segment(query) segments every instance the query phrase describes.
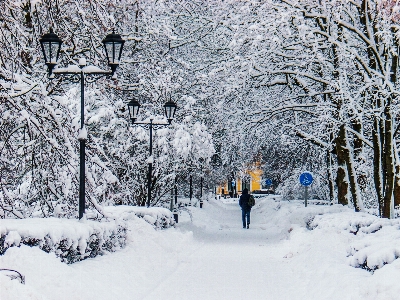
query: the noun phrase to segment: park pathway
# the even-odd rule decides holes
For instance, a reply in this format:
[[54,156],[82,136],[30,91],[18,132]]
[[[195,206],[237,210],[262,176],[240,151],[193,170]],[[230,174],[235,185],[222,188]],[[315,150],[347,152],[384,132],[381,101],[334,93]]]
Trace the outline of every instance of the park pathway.
[[189,230],[193,232],[194,240],[198,243],[198,247],[178,266],[176,270],[149,293],[144,299],[259,299],[302,299],[297,297],[307,292],[302,284],[297,279],[294,268],[287,264],[286,250],[281,240],[282,236],[281,228],[266,224],[262,215],[256,213],[256,209],[253,210],[250,229],[243,229],[241,223],[241,212],[236,200],[224,203],[214,200],[205,204],[203,210],[196,210],[192,223],[188,220],[180,222],[178,227],[182,230]]

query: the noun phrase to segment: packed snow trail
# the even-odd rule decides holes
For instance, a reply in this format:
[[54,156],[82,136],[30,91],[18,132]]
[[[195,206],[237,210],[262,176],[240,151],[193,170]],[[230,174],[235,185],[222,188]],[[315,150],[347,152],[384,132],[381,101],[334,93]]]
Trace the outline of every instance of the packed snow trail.
[[[337,279],[346,276],[340,274],[340,269],[335,270],[335,266],[329,266],[330,270],[307,270],[308,267],[313,268],[306,260],[292,266],[287,262],[294,254],[288,250],[283,240],[290,234],[285,225],[286,220],[282,220],[283,226],[273,223],[266,215],[257,213],[257,207],[252,211],[250,229],[242,229],[241,212],[237,200],[229,200],[224,203],[217,201],[211,201],[206,204],[204,210],[196,210],[194,223],[186,222],[179,222],[180,229],[193,231],[195,241],[202,243],[197,249],[179,265],[176,270],[144,299],[278,299],[337,299],[336,283],[330,280],[349,286],[350,281]],[[342,295],[339,299],[354,299],[355,294]],[[333,278],[326,280],[325,276],[315,276],[319,273],[331,274]],[[318,287],[310,290],[314,286],[313,281],[318,282]],[[352,288],[356,293],[358,288]],[[269,201],[273,201],[271,196]]]
[[[268,233],[265,226],[260,225],[259,217],[254,214],[249,229],[242,229],[241,212],[237,202],[227,204],[223,207],[217,207],[217,203],[212,201],[203,211],[198,211],[195,217],[201,220],[201,227],[192,226],[187,223],[178,225],[188,230],[193,231],[195,240],[201,241],[202,245],[186,259],[186,263],[180,265],[176,271],[172,274],[144,299],[186,299],[191,296],[191,299],[266,299],[271,292],[268,283],[272,273],[279,268],[279,259],[266,251],[265,245],[271,244],[271,239],[275,241],[279,235],[271,229]],[[278,290],[285,287],[273,286]]]

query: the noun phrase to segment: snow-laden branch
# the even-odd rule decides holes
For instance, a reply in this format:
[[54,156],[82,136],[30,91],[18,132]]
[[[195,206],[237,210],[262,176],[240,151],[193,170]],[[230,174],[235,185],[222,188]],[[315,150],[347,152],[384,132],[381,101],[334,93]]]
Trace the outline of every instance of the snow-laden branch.
[[316,137],[312,135],[308,134],[301,130],[297,129],[295,129],[295,135],[303,139],[312,143],[313,144],[325,149],[329,148],[329,144],[324,142]]
[[353,134],[359,139],[366,145],[373,149],[374,148],[373,143],[365,138],[365,136],[356,131],[351,128],[347,126],[345,126],[345,129]]
[[366,46],[370,49],[371,49],[378,64],[379,68],[382,73],[384,73],[384,68],[383,63],[381,60],[380,54],[376,48],[376,45],[374,41],[370,39],[362,32],[357,28],[347,22],[342,20],[337,20],[339,21],[336,21],[338,25],[342,26],[347,29],[357,34],[364,42]]
[[269,108],[263,109],[259,112],[255,112],[255,114],[267,114],[265,113],[273,114],[280,113],[284,111],[290,110],[295,111],[305,111],[309,113],[315,113],[315,112],[304,110],[307,108],[314,108],[319,106],[319,104],[317,103],[308,103],[304,104],[295,104],[285,105],[273,108]]

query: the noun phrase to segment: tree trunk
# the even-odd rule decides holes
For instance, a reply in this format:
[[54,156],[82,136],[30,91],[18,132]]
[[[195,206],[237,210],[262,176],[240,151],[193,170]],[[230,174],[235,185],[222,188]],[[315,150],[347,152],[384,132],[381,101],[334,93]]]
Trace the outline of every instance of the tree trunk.
[[351,146],[348,140],[344,126],[343,124],[341,130],[344,130],[344,137],[346,145],[344,152],[345,153],[345,157],[347,168],[348,177],[350,185],[350,190],[352,195],[352,199],[355,211],[358,212],[362,210],[363,210],[363,205],[359,190],[358,182],[357,181],[357,177],[354,164],[353,155],[352,151],[351,150]]
[[[357,182],[361,191],[365,191],[367,184],[367,175],[364,171],[363,173],[363,168],[360,168],[361,165],[365,163],[362,157],[363,149],[363,142],[358,136],[354,134],[353,138],[354,160],[356,164],[355,169],[356,167],[357,173]],[[362,121],[359,117],[355,117],[357,118],[352,119],[351,123],[352,125],[352,129],[356,132],[361,136],[363,135],[363,130]]]
[[[399,158],[397,145],[396,141],[393,136],[393,148],[395,163],[395,176],[393,196],[394,200],[394,207],[400,206],[400,162]],[[398,40],[396,37],[398,30],[392,27],[391,30],[394,38],[395,44],[395,48],[397,52],[394,56],[393,52],[391,58],[392,59],[390,79],[393,84],[396,84],[397,80],[397,74],[399,59],[399,45]],[[392,128],[393,128],[395,124],[392,124]],[[394,136],[394,131],[393,134]]]
[[332,204],[333,204],[335,199],[334,196],[334,181],[332,171],[332,154],[330,149],[327,149],[326,152],[327,173],[327,177],[329,188],[329,199]]
[[397,143],[395,139],[393,139],[393,144],[394,148],[393,149],[395,161],[395,174],[394,189],[393,193],[394,203],[394,207],[398,207],[400,204],[400,159],[398,153]]
[[393,149],[394,148],[393,141],[393,131],[392,116],[390,108],[390,101],[386,106],[384,111],[385,119],[384,123],[385,127],[385,132],[384,136],[385,140],[384,146],[385,144],[384,159],[385,163],[384,176],[385,180],[384,189],[384,194],[382,212],[382,217],[387,218],[393,218],[393,196],[395,177],[395,163]]
[[378,200],[378,204],[379,214],[382,218],[383,196],[383,188],[382,155],[382,146],[381,135],[380,131],[381,129],[379,117],[376,117],[374,120],[373,135],[372,133],[373,141],[373,150],[374,154],[373,161],[374,183],[377,196]]
[[353,159],[353,154],[347,135],[344,123],[340,127],[338,136],[336,140],[336,144],[338,163],[337,185],[338,187],[338,199],[339,203],[345,205],[349,203],[349,194],[351,194],[351,199],[356,212],[363,210],[363,206],[362,201],[360,195]]
[[336,150],[337,156],[337,162],[338,166],[337,171],[336,183],[338,190],[338,203],[344,205],[348,205],[349,201],[348,197],[349,185],[348,180],[346,163],[345,154],[345,144],[346,146],[345,138],[345,134],[344,125],[342,125],[340,129],[339,133],[335,141]]
[[[390,218],[394,218],[394,208],[398,199],[399,195],[398,176],[399,172],[398,157],[396,143],[394,139],[393,120],[391,106],[395,101],[396,96],[393,93],[385,102],[384,113],[384,124],[385,128],[384,155],[383,162],[384,160],[384,195],[382,211],[382,217]],[[391,28],[392,36],[394,41],[393,49],[388,50],[390,49],[385,47],[386,56],[385,57],[390,64],[390,80],[394,86],[396,85],[398,64],[398,54],[399,44],[396,36],[398,30],[392,27]],[[394,49],[398,49],[396,54],[392,52]]]
[[[358,159],[362,153],[363,146],[363,142],[358,136],[354,135],[353,138],[353,142],[354,156],[357,161]],[[351,121],[352,127],[353,130],[357,132],[361,136],[363,135],[362,128],[362,122],[358,116]]]

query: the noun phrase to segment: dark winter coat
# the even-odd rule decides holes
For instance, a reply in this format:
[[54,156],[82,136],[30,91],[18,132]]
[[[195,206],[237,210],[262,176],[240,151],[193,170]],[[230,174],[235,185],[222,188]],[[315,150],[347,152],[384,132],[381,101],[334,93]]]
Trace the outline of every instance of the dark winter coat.
[[250,211],[251,210],[251,206],[248,205],[249,200],[250,196],[250,194],[242,194],[239,199],[239,206],[240,206],[242,210],[246,211]]

